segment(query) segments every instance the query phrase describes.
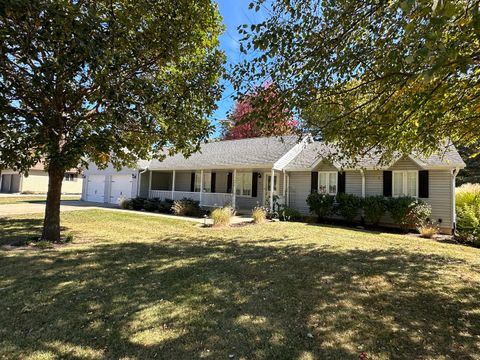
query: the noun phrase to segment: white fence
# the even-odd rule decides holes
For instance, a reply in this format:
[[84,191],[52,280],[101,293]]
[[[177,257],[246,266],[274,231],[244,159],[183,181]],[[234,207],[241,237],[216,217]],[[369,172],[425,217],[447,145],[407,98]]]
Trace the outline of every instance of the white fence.
[[195,192],[173,191],[164,190],[149,190],[149,198],[157,198],[161,200],[169,199],[176,200],[187,198],[199,201],[201,206],[210,207],[230,205],[232,204],[232,194],[226,193],[207,193],[205,192],[201,194],[201,200],[199,192]]

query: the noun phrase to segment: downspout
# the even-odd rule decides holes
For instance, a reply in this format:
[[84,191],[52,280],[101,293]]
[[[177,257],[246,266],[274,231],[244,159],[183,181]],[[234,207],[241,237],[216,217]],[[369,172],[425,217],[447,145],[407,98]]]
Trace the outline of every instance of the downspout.
[[456,179],[457,174],[458,176],[459,169],[458,167],[452,170],[452,234],[453,236],[456,230],[456,221],[457,223],[456,214],[456,183],[455,185]]
[[149,170],[147,165],[147,167],[142,171],[138,172],[137,190],[137,197],[139,197],[140,193],[141,177],[141,175],[145,173]]

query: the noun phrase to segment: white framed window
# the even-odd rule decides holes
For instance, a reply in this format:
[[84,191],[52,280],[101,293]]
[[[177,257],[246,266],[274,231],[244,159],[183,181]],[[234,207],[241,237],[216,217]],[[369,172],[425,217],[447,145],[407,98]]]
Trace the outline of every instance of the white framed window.
[[[203,192],[211,192],[211,172],[204,172],[203,175]],[[195,178],[194,191],[196,192],[200,192],[201,182],[201,172],[195,172]]]
[[392,182],[392,193],[393,197],[410,196],[414,197],[418,197],[418,171],[393,171]]
[[319,172],[318,175],[318,193],[323,194],[336,195],[338,190],[338,172]]
[[239,196],[248,196],[248,197],[252,196],[252,174],[253,173],[250,172],[246,173],[238,173],[237,172],[235,181],[236,189],[236,195]]

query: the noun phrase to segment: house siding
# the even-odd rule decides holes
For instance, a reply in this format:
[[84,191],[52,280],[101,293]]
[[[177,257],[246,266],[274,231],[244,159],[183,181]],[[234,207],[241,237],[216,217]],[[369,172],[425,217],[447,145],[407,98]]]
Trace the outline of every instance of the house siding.
[[[10,187],[11,192],[47,193],[48,189],[48,181],[49,183],[48,173],[42,170],[30,170],[28,176],[18,174],[18,173],[12,170],[4,170],[1,175],[7,175],[3,178],[5,182],[4,188]],[[62,181],[62,193],[73,194],[82,194],[83,177],[79,174],[77,175],[76,181]],[[6,182],[11,182],[11,185],[10,185]]]
[[[453,186],[451,173],[447,170],[429,170],[429,198],[421,199],[432,206],[432,212],[431,219],[436,222],[440,223],[441,231],[448,232],[452,229],[454,221],[453,216],[453,209],[452,192]],[[309,214],[309,210],[306,200],[310,192],[311,184],[311,172],[289,172],[290,180],[289,205],[305,215]],[[376,171],[366,170],[365,177],[366,196],[383,195],[383,171]],[[362,177],[360,171],[346,171],[346,192],[357,196],[361,196]],[[392,166],[389,170],[419,170],[420,168],[414,163],[408,159]],[[393,223],[388,213],[382,218],[382,223],[387,225]]]
[[310,213],[306,200],[310,193],[311,183],[311,172],[290,172],[289,197],[289,206],[295,209],[301,213],[306,215]]
[[432,206],[432,213],[431,218],[432,220],[440,223],[440,227],[452,229],[454,223],[453,214],[454,207],[453,200],[453,181],[451,173],[447,170],[441,171],[429,171],[429,199],[421,199]]
[[358,196],[362,196],[362,175],[360,171],[346,171],[345,174],[345,192],[348,194],[352,194]]

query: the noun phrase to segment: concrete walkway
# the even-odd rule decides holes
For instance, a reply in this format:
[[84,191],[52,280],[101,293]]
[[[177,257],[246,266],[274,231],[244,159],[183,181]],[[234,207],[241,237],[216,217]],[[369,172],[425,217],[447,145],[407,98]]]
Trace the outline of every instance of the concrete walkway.
[[[150,212],[126,210],[118,208],[118,206],[112,204],[92,203],[81,201],[70,200],[61,201],[61,212],[96,209],[106,210],[131,214],[162,217],[180,220],[190,221],[198,223],[204,223],[204,218],[197,218],[155,213]],[[29,214],[44,213],[45,209],[45,202],[34,202],[28,203],[24,203],[10,204],[0,205],[0,217],[6,217],[16,215]],[[242,216],[235,216],[232,220],[231,224],[236,224],[250,222],[254,219],[250,217]],[[212,219],[207,219],[206,224],[212,224]]]

